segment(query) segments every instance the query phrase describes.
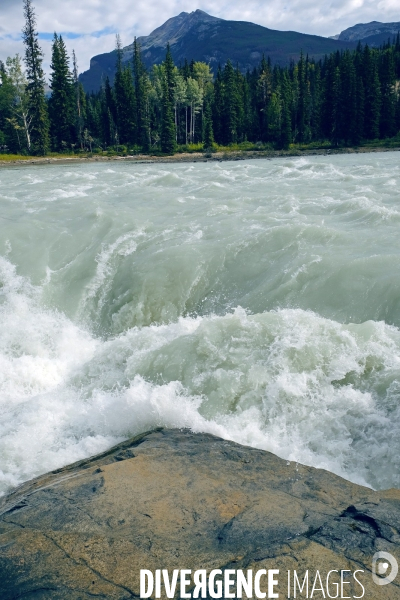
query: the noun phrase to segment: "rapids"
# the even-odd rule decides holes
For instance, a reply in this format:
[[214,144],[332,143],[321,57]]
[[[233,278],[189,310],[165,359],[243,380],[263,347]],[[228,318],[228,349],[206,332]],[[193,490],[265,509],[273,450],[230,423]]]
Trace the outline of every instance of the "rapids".
[[34,476],[104,450],[123,439],[156,426],[187,427],[271,451],[288,460],[324,468],[353,481],[376,488],[400,487],[400,154],[384,153],[215,163],[151,164],[121,163],[10,167],[0,169],[0,494]]

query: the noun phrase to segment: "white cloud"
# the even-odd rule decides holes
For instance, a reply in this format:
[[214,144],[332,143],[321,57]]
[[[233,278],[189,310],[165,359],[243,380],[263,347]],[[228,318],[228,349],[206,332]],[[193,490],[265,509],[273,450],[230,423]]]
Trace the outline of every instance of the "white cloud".
[[[348,27],[361,22],[365,23],[375,20],[383,22],[400,21],[399,0],[323,0],[317,4],[314,0],[245,0],[226,0],[216,3],[209,0],[134,0],[69,0],[34,0],[38,29],[42,33],[51,34],[55,31],[63,33],[69,50],[75,49],[81,71],[88,69],[90,58],[95,55],[113,50],[116,32],[120,32],[124,45],[132,42],[134,36],[146,35],[170,18],[183,11],[190,12],[199,8],[215,16],[227,19],[251,21],[273,29],[291,30],[320,35],[333,35]],[[21,0],[0,0],[0,60],[17,53],[24,54],[23,43],[18,39],[24,23]],[[45,56],[45,67],[47,72],[50,61],[51,40],[40,40]],[[75,38],[69,40],[69,33]]]

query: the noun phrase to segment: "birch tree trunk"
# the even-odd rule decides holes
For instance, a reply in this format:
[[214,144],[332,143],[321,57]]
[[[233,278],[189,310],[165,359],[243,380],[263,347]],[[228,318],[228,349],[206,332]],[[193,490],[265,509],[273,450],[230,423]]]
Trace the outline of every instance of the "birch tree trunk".
[[24,110],[22,113],[23,123],[24,123],[24,127],[27,143],[28,151],[30,151],[31,147],[31,141],[29,127],[27,116]]

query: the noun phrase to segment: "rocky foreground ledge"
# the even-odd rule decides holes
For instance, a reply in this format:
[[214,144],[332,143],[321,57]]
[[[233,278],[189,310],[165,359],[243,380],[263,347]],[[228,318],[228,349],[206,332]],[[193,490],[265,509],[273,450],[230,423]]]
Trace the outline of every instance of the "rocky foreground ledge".
[[400,562],[400,490],[377,492],[352,484],[328,472],[287,462],[270,453],[242,446],[205,434],[160,429],[131,439],[96,457],[82,461],[26,483],[0,502],[0,599],[83,600],[91,598],[124,599],[140,597],[139,570],[174,569],[234,569],[277,569],[279,584],[274,589],[282,599],[288,597],[287,573],[295,570],[300,580],[309,571],[310,593],[318,570],[325,591],[315,590],[312,596],[297,592],[297,598],[328,598],[325,581],[329,570],[349,570],[344,590],[335,596],[335,588],[330,588],[331,597],[361,597],[362,589],[352,577],[352,572],[360,571],[357,576],[365,590],[363,597],[372,600],[400,600],[400,573],[393,583],[379,587],[372,579],[372,556],[379,551],[387,551]]

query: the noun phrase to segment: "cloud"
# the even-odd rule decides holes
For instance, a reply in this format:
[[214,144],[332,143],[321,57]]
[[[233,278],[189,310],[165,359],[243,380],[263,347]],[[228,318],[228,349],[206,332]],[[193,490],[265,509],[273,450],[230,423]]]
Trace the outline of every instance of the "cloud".
[[[317,2],[310,0],[223,0],[217,3],[211,0],[137,0],[69,0],[34,0],[41,46],[45,54],[45,70],[49,69],[51,53],[51,41],[54,31],[63,34],[69,51],[76,50],[81,71],[88,69],[90,58],[95,55],[112,50],[115,44],[115,33],[120,33],[124,45],[131,43],[134,36],[146,35],[170,18],[183,11],[190,12],[199,8],[215,16],[226,19],[251,21],[273,29],[290,30],[326,36],[333,35],[357,23],[365,23],[375,20],[383,22],[400,21],[399,0],[324,0]],[[0,0],[0,60],[17,53],[23,54],[24,50],[20,35],[24,23],[22,5],[22,0]]]

